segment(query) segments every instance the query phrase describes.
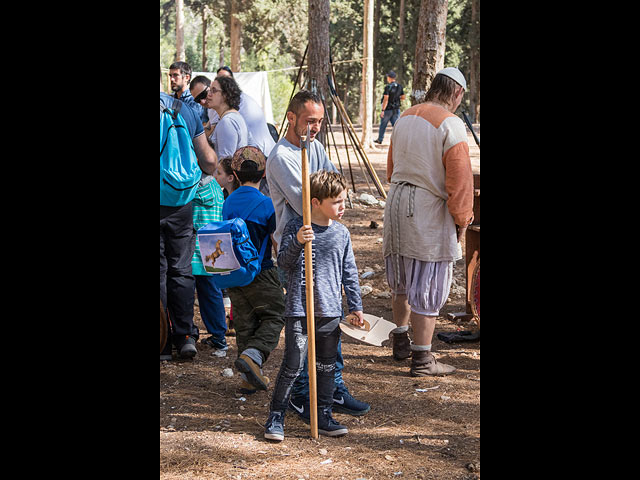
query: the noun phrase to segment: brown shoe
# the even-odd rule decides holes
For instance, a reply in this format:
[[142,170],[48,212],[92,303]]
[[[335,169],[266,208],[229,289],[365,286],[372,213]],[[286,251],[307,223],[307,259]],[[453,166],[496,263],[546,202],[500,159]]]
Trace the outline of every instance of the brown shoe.
[[413,351],[410,371],[410,375],[414,377],[436,375],[444,375],[452,373],[456,371],[456,368],[450,365],[437,362],[433,354],[429,351]]
[[401,333],[394,333],[390,332],[389,336],[390,340],[393,350],[393,358],[400,361],[409,358],[412,354],[410,347],[411,341],[409,337],[408,331]]
[[[247,381],[243,379],[242,379],[239,391],[244,394],[253,394],[257,392],[258,390],[256,387]],[[267,386],[268,385],[270,380],[267,376],[263,376],[266,381]]]
[[268,386],[269,381],[268,377],[263,376],[260,368],[252,359],[242,353],[234,363],[235,367],[241,372],[246,374],[248,382],[259,390],[266,390]]

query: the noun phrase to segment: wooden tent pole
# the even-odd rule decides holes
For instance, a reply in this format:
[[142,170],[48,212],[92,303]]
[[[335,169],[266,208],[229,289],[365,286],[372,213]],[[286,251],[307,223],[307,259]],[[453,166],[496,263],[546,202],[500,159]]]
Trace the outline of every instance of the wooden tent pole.
[[[308,361],[309,393],[311,437],[317,440],[318,436],[317,401],[316,360],[315,335],[314,301],[313,274],[312,242],[306,242],[304,248],[307,326],[308,344]],[[301,138],[302,180],[302,193],[303,225],[311,225],[311,206],[310,191],[309,168],[307,156],[307,150],[310,130],[308,125],[306,135]]]

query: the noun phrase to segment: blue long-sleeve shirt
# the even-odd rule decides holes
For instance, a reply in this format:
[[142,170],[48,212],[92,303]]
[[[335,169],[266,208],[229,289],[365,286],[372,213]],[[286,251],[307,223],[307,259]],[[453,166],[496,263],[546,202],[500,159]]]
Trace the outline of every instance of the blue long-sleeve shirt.
[[[342,317],[342,287],[344,287],[349,312],[363,310],[357,269],[348,228],[334,220],[330,226],[321,226],[312,224],[315,238],[312,242],[312,248],[314,288],[314,313],[316,317]],[[287,271],[288,277],[285,317],[306,317],[306,296],[304,260],[304,245],[297,241],[296,234],[303,224],[302,217],[296,217],[289,221],[284,230],[278,256],[278,267]]]

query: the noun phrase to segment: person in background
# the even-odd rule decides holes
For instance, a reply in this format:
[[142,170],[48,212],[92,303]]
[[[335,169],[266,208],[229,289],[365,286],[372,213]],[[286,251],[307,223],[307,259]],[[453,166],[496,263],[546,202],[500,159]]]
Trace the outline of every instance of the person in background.
[[[160,298],[168,313],[167,317],[170,322],[171,337],[160,356],[160,360],[172,360],[172,345],[176,346],[179,356],[185,358],[192,358],[197,354],[196,341],[199,337],[199,332],[193,321],[194,293],[194,280],[191,263],[195,247],[195,234],[193,224],[193,201],[183,206],[175,207],[160,205]],[[180,112],[188,127],[200,168],[204,174],[213,174],[217,166],[217,157],[215,152],[209,145],[205,137],[203,128],[196,113],[187,105],[165,93],[160,92],[160,103],[167,108],[172,108],[176,102],[180,102]]]
[[205,103],[206,107],[215,110],[220,119],[208,140],[213,146],[219,158],[232,157],[239,148],[249,145],[250,134],[243,118],[238,111],[240,101],[241,91],[233,78],[219,77],[214,80],[209,88]]
[[[266,175],[276,214],[276,230],[273,236],[277,246],[281,242],[284,228],[291,219],[302,216],[302,181],[301,158],[301,137],[307,133],[307,124],[310,130],[309,146],[307,153],[310,174],[320,170],[338,171],[331,162],[322,144],[315,140],[324,119],[324,109],[321,98],[318,94],[302,89],[291,99],[287,111],[287,119],[289,127],[285,136],[278,141],[267,160]],[[370,405],[353,397],[349,391],[342,376],[344,361],[339,340],[337,350],[336,365],[334,372],[335,386],[333,411],[357,416],[366,414],[370,409]],[[293,390],[290,400],[290,408],[296,411],[304,421],[309,421],[309,386],[306,362],[304,367],[293,386]],[[283,269],[279,269],[282,284],[287,285],[287,275]]]
[[[248,146],[239,149],[232,158],[231,167],[241,186],[228,196],[223,205],[223,220],[242,218],[246,225],[251,241],[258,252],[264,251],[260,272],[249,285],[238,287],[230,287],[228,291],[233,309],[233,323],[235,328],[238,357],[233,365],[241,372],[243,380],[241,391],[248,393],[268,388],[269,378],[263,375],[262,368],[272,351],[277,347],[281,332],[284,326],[284,295],[277,269],[271,258],[271,235],[275,229],[275,214],[271,199],[262,194],[258,188],[264,173],[266,157],[256,147]],[[246,210],[254,204],[251,211]]]
[[[212,354],[219,357],[225,357],[228,349],[225,335],[227,330],[226,315],[222,290],[215,285],[212,274],[207,272],[201,258],[199,242],[196,235],[195,251],[192,260],[192,269],[195,280],[195,286],[201,318],[210,336],[199,341],[213,349]],[[201,178],[193,204],[193,225],[196,232],[201,228],[212,222],[221,221],[224,196],[221,187],[213,175],[203,174]]]
[[405,99],[405,97],[402,86],[396,82],[396,73],[393,71],[389,71],[386,77],[387,83],[383,93],[381,119],[379,130],[378,137],[374,142],[379,144],[383,143],[385,131],[390,120],[393,127],[400,115],[400,109],[401,101]]
[[[453,273],[453,263],[462,257],[460,241],[473,218],[473,178],[465,125],[454,113],[460,104],[466,88],[464,76],[457,68],[449,67],[436,73],[423,103],[412,106],[403,113],[393,130],[387,161],[387,179],[391,185],[385,207],[383,246],[387,281],[392,291],[393,319],[397,327],[390,332],[394,359],[403,360],[411,357],[410,376],[442,375],[455,372],[455,367],[437,362],[431,351],[436,320],[449,295]],[[409,322],[413,331],[413,341],[408,337]]]
[[202,119],[204,112],[203,106],[194,100],[189,88],[192,74],[192,68],[187,62],[178,61],[169,66],[169,70],[170,86],[171,90],[174,94],[174,97],[182,101],[195,111],[196,115]]
[[[205,128],[205,133],[207,133],[206,129],[209,123],[209,110],[204,105],[209,88],[210,88],[211,80],[205,76],[199,75],[192,79],[189,85],[189,90],[194,102],[200,106],[202,111],[201,116],[201,120]],[[212,132],[208,131],[207,138]]]

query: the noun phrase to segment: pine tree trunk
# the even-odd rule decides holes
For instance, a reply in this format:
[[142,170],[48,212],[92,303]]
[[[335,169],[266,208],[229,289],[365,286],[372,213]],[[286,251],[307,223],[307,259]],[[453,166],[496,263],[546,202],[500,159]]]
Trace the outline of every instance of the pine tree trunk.
[[185,61],[184,31],[184,0],[176,0],[176,61]]
[[405,72],[405,60],[404,62],[405,54],[405,0],[400,0],[399,23],[399,29],[398,36],[400,51],[399,59],[400,59],[399,65],[397,69],[399,73],[399,83],[404,86],[406,85]]
[[202,71],[205,72],[207,71],[207,18],[206,11],[203,7],[202,14]]
[[373,85],[373,19],[374,8],[373,0],[364,0],[363,33],[363,53],[362,84],[361,88],[363,101],[362,128],[362,134],[361,143],[366,148],[373,148],[372,135],[373,97],[372,95]]
[[309,0],[308,18],[309,28],[309,45],[307,65],[308,65],[308,80],[305,88],[312,90],[313,84],[325,99],[329,97],[328,94],[327,75],[329,75],[329,36],[330,14],[330,0]]
[[241,23],[237,18],[236,14],[238,11],[238,4],[237,0],[231,0],[230,27],[230,45],[231,61],[230,67],[233,72],[239,72],[241,68]]
[[[325,100],[329,98],[327,78],[329,74],[329,50],[330,0],[309,0],[308,16],[309,32],[309,44],[307,64],[308,68],[307,70],[308,74],[305,88],[312,90],[316,90]],[[317,136],[321,143],[326,144],[324,129]]]
[[471,121],[475,123],[480,123],[480,0],[472,0],[472,6],[471,23],[469,43],[470,45],[470,75],[469,89]]
[[436,73],[444,67],[445,38],[446,34],[446,21],[448,9],[448,0],[421,0],[415,55],[413,80],[411,98],[412,105],[422,102]]

